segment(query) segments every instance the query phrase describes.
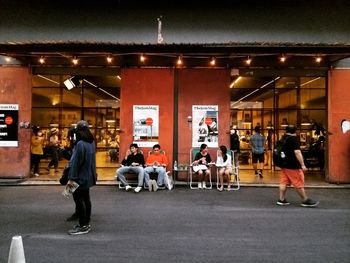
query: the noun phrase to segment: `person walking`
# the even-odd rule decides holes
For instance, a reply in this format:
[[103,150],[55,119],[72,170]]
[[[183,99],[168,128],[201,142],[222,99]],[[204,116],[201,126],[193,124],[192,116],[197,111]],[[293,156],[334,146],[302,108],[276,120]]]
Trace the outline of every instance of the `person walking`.
[[252,161],[255,174],[261,178],[263,178],[264,157],[265,145],[265,138],[261,133],[261,131],[260,126],[256,126],[254,129],[255,132],[253,136],[251,136],[250,140],[250,144],[252,151]]
[[53,128],[50,130],[49,145],[49,151],[51,155],[51,159],[48,165],[48,170],[50,170],[53,166],[55,170],[55,172],[58,172],[59,159],[59,155],[58,151],[60,146],[59,141],[58,134],[58,130],[57,128]]
[[35,126],[32,129],[33,133],[31,139],[31,169],[33,168],[34,177],[35,176],[39,177],[39,171],[40,161],[43,156],[44,152],[43,153],[44,138],[40,128],[41,127]]
[[286,200],[285,195],[286,197],[287,186],[292,185],[302,199],[301,206],[306,207],[315,207],[320,203],[317,201],[315,201],[308,197],[304,187],[305,183],[304,176],[304,172],[308,168],[306,168],[302,154],[300,149],[300,145],[297,139],[296,134],[296,126],[292,125],[288,125],[286,128],[286,133],[284,136],[284,145],[283,147],[286,158],[286,165],[280,169],[282,169],[279,186],[279,198],[276,204],[282,206],[291,204]]
[[67,232],[71,235],[87,234],[91,229],[90,221],[91,217],[91,211],[90,188],[95,185],[97,180],[96,167],[96,148],[94,138],[90,130],[87,122],[81,119],[76,126],[76,144],[73,149],[73,153],[69,162],[70,167],[67,186],[70,187],[74,187],[75,183],[79,185],[77,189],[73,192],[73,196],[79,220],[79,224]]
[[134,190],[135,194],[141,191],[143,186],[144,180],[144,170],[143,166],[145,165],[145,162],[143,154],[139,151],[139,147],[136,143],[132,143],[126,153],[125,157],[122,161],[122,167],[119,168],[116,172],[116,176],[121,182],[125,188],[126,192],[132,190],[132,188],[127,181],[124,174],[129,173],[136,173],[138,176],[138,185]]

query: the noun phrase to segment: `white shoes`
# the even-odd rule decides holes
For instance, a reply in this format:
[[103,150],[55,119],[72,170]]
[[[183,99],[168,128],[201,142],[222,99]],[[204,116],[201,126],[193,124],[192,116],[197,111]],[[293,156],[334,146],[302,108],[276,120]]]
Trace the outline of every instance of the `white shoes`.
[[158,186],[156,181],[154,180],[152,180],[153,187],[153,191],[157,191],[159,187]]
[[127,185],[126,187],[125,185],[125,190],[128,191],[129,191],[133,188],[129,185]]
[[200,182],[198,182],[198,189],[202,189],[202,183]]
[[152,183],[152,180],[149,180],[147,186],[148,184],[148,188],[151,193],[153,185]]
[[37,173],[33,174],[37,177],[40,175]]
[[204,189],[207,189],[206,184],[203,180],[202,185],[203,190]]
[[141,191],[142,187],[138,186],[134,189],[135,194],[136,193],[139,193]]

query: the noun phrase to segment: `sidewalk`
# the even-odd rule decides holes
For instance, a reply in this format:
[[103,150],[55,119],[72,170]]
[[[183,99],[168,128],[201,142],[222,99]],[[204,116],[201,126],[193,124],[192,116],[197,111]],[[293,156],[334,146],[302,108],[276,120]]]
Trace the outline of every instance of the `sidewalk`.
[[300,208],[300,200],[294,191],[289,191],[287,197],[291,205],[287,207],[275,206],[279,189],[268,187],[242,187],[240,191],[220,192],[213,190],[190,190],[186,187],[180,186],[171,191],[166,190],[155,192],[142,191],[138,194],[117,189],[116,185],[99,185],[91,189],[92,209],[92,230],[89,234],[80,236],[68,236],[67,232],[75,223],[64,221],[74,210],[73,200],[64,198],[61,194],[63,187],[54,185],[46,186],[42,185],[34,186],[0,186],[0,210],[2,214],[0,218],[1,231],[0,240],[0,262],[7,262],[8,253],[12,236],[21,234],[27,262],[95,262],[217,262],[328,262],[346,262],[350,257],[350,201],[350,189],[331,188],[317,189],[312,188],[307,190],[309,196],[320,201],[319,208]]

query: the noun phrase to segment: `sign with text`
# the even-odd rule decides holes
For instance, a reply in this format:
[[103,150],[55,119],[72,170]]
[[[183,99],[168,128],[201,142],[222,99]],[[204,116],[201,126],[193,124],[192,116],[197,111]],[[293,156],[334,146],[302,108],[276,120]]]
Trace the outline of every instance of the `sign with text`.
[[200,147],[201,144],[204,143],[208,145],[208,147],[212,147],[214,148],[218,147],[218,105],[192,105],[192,147]]
[[0,104],[0,147],[18,147],[18,104]]
[[159,105],[133,105],[133,142],[138,144],[139,147],[153,147],[153,145],[158,143],[159,131]]

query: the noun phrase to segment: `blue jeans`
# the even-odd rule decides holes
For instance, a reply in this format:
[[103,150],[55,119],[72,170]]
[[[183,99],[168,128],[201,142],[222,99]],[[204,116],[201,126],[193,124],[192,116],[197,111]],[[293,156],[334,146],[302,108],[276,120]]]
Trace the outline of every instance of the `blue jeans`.
[[123,186],[127,186],[128,184],[128,183],[124,175],[126,173],[134,173],[138,175],[138,186],[142,187],[143,186],[144,178],[144,171],[143,167],[139,166],[122,166],[124,167],[120,167],[116,172],[118,179],[122,182]]
[[157,167],[149,166],[144,169],[145,184],[148,185],[148,181],[150,180],[150,175],[151,173],[155,173],[158,175],[157,178],[157,185],[160,186],[166,183],[164,181],[166,175],[166,171],[164,167],[161,166]]

